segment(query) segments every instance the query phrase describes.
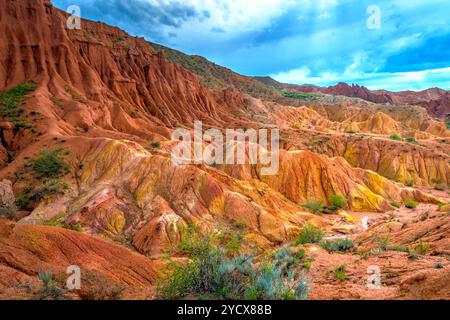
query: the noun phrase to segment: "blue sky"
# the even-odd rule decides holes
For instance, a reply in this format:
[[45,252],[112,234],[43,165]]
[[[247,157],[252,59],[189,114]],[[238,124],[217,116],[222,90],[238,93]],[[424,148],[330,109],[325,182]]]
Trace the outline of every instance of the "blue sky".
[[[431,87],[450,88],[450,1],[444,0],[245,0],[53,0],[54,5],[66,11],[69,5],[79,5],[83,18],[101,21],[120,27],[129,33],[188,53],[201,55],[219,64],[246,75],[269,75],[280,81],[299,84],[332,85],[338,82],[356,83],[373,89],[404,90],[419,90]],[[367,9],[374,5],[380,10],[380,28],[368,28],[368,20],[373,21],[373,11]]]

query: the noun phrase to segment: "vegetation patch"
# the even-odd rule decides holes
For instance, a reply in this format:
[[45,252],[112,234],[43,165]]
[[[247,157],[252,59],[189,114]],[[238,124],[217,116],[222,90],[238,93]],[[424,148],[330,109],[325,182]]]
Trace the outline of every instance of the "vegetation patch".
[[295,268],[299,258],[287,248],[282,249],[269,257],[256,266],[254,262],[255,257],[244,254],[230,256],[225,249],[213,243],[218,239],[213,235],[201,235],[190,228],[180,242],[179,250],[189,258],[189,262],[181,263],[171,261],[164,269],[158,287],[159,297],[166,299],[179,299],[187,297],[197,297],[219,299],[247,300],[286,299],[306,299],[309,291],[309,283],[303,273],[297,272]]
[[347,265],[343,264],[334,269],[333,272],[336,279],[340,281],[345,281],[347,279],[346,272],[346,266]]
[[30,160],[29,164],[35,172],[42,178],[57,178],[63,176],[69,172],[69,165],[65,160],[62,154],[64,149],[58,147],[57,148],[47,149],[41,150],[37,158]]
[[426,255],[429,249],[429,244],[423,243],[421,240],[418,245],[415,247],[415,251],[419,254],[422,255]]
[[400,208],[401,206],[398,202],[394,201],[392,201],[391,200],[390,205],[396,208]]
[[150,143],[150,147],[153,149],[157,149],[161,148],[161,144],[160,141],[153,141]]
[[350,251],[354,246],[354,242],[350,239],[328,239],[330,240],[325,240],[320,242],[321,247],[329,252],[340,252],[342,253]]
[[53,219],[45,222],[44,221],[44,225],[56,227],[58,227],[70,230],[81,232],[82,230],[82,224],[80,223],[73,224],[73,225],[65,223],[65,219],[62,217],[57,217]]
[[388,137],[392,140],[399,141],[404,141],[402,137],[401,137],[397,134],[392,134]]
[[409,137],[411,138],[406,138],[405,141],[412,144],[418,144],[417,140],[414,138],[413,138]]
[[324,233],[321,228],[315,226],[315,225],[307,223],[301,230],[300,233],[294,241],[293,244],[296,246],[303,244],[312,243],[319,243],[322,239],[324,235]]
[[53,280],[53,274],[52,272],[44,271],[46,272],[41,272],[38,274],[39,280],[40,280],[42,284],[42,288],[35,294],[36,299],[41,300],[62,300],[65,298],[64,295],[64,291],[57,286]]
[[416,201],[412,199],[406,199],[405,201],[404,199],[404,204],[407,208],[412,209],[413,209],[417,208],[417,204],[418,205]]
[[344,208],[347,204],[348,201],[347,198],[342,195],[334,194],[336,195],[331,195],[328,200],[331,204],[332,206],[327,208],[330,209],[337,208],[337,210]]
[[299,100],[306,101],[310,102],[319,100],[322,96],[321,94],[313,93],[303,92],[292,90],[282,90],[281,93],[283,97]]
[[321,215],[324,208],[325,208],[323,200],[309,200],[303,207],[309,210],[314,214],[319,215]]
[[22,127],[31,128],[31,125],[27,123],[27,121],[21,117],[24,111],[21,105],[23,101],[28,94],[36,89],[36,83],[26,83],[24,84],[20,84],[13,88],[0,94],[0,115],[4,117],[9,121],[13,123],[17,127]]

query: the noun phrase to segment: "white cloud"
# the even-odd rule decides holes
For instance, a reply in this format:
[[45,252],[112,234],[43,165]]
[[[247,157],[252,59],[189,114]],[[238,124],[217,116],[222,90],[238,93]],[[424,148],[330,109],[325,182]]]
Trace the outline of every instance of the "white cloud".
[[[192,33],[195,32],[203,33],[211,31],[212,29],[221,30],[226,34],[235,33],[246,32],[263,28],[269,25],[273,19],[282,15],[289,6],[295,4],[296,0],[249,0],[245,1],[239,0],[145,0],[154,5],[180,5],[192,7],[199,13],[208,12],[207,17],[202,16],[194,17],[186,22],[181,29],[186,30]],[[174,31],[183,31],[181,30],[171,30]]]
[[271,75],[275,80],[285,83],[300,84],[311,84],[321,86],[327,86],[336,84],[338,82],[346,82],[350,84],[354,83],[365,86],[372,90],[383,89],[398,91],[408,88],[415,90],[421,90],[432,87],[439,87],[445,89],[450,89],[450,68],[446,68],[432,69],[420,71],[400,72],[364,73],[348,73],[339,74],[331,72],[324,72],[317,75],[313,75],[307,66],[301,68],[275,74]]

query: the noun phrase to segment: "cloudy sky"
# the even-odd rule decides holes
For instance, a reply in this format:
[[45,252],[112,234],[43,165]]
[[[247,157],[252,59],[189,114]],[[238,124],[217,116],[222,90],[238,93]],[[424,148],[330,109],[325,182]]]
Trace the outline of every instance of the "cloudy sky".
[[219,64],[246,75],[269,75],[280,81],[299,84],[332,85],[340,81],[364,85],[372,89],[384,88],[395,91],[408,89],[417,90],[432,87],[450,88],[450,1],[445,0],[228,0],[52,0],[56,6],[65,10],[71,5],[79,5],[83,18],[101,21],[120,27],[129,33],[188,53],[201,55]]

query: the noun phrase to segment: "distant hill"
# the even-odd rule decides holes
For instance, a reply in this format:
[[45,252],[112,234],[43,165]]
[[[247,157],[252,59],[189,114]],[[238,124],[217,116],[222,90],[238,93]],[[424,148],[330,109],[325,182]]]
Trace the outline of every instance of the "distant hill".
[[[269,77],[255,77],[255,79],[263,83],[279,90],[304,92],[305,93],[318,93],[334,95],[339,95],[363,99],[371,102],[378,103],[418,105],[424,107],[431,116],[442,118],[450,116],[450,92],[437,88],[433,88],[421,91],[412,91],[392,92],[384,90],[370,90],[366,87],[355,84],[349,85],[346,83],[341,82],[333,86],[325,87],[320,87],[312,85],[298,85],[281,83]],[[293,95],[291,91],[289,96]]]
[[211,89],[222,89],[232,87],[253,96],[264,98],[274,97],[279,95],[278,91],[252,77],[241,75],[225,67],[216,64],[200,56],[194,55],[188,55],[182,52],[157,44],[151,43],[152,46],[158,51],[163,53],[165,58],[170,61],[179,64],[200,77],[204,85]]

